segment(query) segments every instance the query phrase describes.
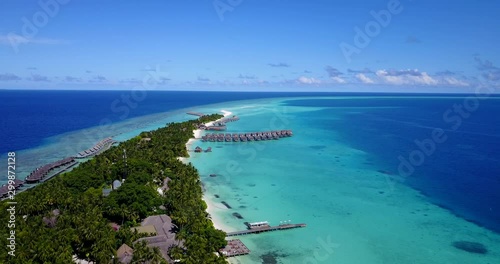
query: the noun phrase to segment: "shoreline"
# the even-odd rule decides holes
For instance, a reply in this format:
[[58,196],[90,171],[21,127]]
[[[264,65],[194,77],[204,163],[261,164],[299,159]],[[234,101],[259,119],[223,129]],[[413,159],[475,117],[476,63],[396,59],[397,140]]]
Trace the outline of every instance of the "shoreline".
[[[143,134],[138,137],[122,142],[121,148],[113,148],[101,154],[104,159],[111,160],[127,150],[134,149],[147,138],[156,143],[154,151],[150,151],[150,146],[131,153],[131,158],[138,162],[126,168],[137,173],[128,175],[132,181],[127,190],[128,194],[136,196],[136,199],[122,200],[111,195],[104,198],[85,200],[89,188],[95,190],[93,198],[107,196],[100,190],[111,181],[116,182],[116,177],[92,177],[96,171],[105,171],[123,167],[115,163],[83,162],[78,170],[67,174],[65,179],[53,184],[41,184],[37,191],[29,193],[21,193],[16,199],[26,200],[25,215],[47,215],[55,217],[60,214],[48,205],[56,204],[70,220],[62,222],[53,220],[49,222],[44,220],[41,224],[51,228],[56,228],[65,234],[80,224],[81,214],[100,221],[101,225],[84,226],[94,232],[103,236],[91,237],[86,244],[78,248],[72,248],[61,253],[47,254],[42,257],[29,255],[38,248],[43,247],[46,241],[50,240],[50,234],[36,234],[38,218],[29,217],[24,219],[28,224],[15,227],[18,233],[35,234],[35,236],[21,237],[22,241],[31,241],[19,250],[27,253],[19,254],[22,263],[34,261],[55,262],[59,259],[73,259],[73,255],[81,255],[87,253],[85,258],[90,261],[108,263],[122,256],[114,250],[122,243],[133,245],[135,251],[144,250],[148,255],[143,256],[143,261],[154,261],[154,259],[164,259],[171,262],[170,258],[174,253],[169,251],[173,246],[182,247],[184,254],[174,258],[179,259],[189,258],[194,263],[222,263],[223,257],[212,253],[218,251],[225,241],[224,233],[210,225],[207,218],[200,186],[194,183],[199,181],[199,175],[193,168],[182,164],[169,162],[164,168],[170,169],[172,174],[160,178],[161,182],[155,181],[155,177],[143,178],[142,175],[150,175],[150,167],[142,164],[155,164],[174,159],[179,155],[186,155],[181,146],[193,135],[188,132],[196,127],[196,123],[219,119],[221,114],[211,114],[198,119],[168,124],[163,128]],[[186,236],[182,237],[184,247],[177,242],[180,238],[175,239],[169,232],[159,238],[150,232],[145,237],[146,243],[135,246],[135,241],[144,236],[135,233],[127,237],[125,242],[115,235],[109,225],[121,221],[122,227],[133,226],[140,220],[142,226],[152,215],[161,218],[161,223],[169,225],[176,219],[185,220],[189,223],[201,223],[201,226],[185,226]],[[182,182],[168,187],[174,196],[169,197],[171,206],[167,216],[162,212],[158,212],[153,204],[160,198],[152,188],[145,191],[146,186],[163,186],[169,179],[173,181]],[[67,237],[68,243],[80,243],[79,236]],[[65,241],[57,241],[56,248],[60,248],[66,245]],[[147,207],[135,207],[137,201],[143,202]],[[131,213],[125,215],[118,212],[118,207]],[[8,214],[2,214],[2,222],[8,222]],[[155,228],[159,234],[164,225],[159,228],[155,221]],[[110,200],[110,204],[101,204],[102,199]],[[2,206],[7,209],[9,202],[2,202]],[[161,249],[153,252],[151,246],[156,246]],[[47,206],[30,206],[41,202]],[[75,197],[69,201],[63,197]],[[79,210],[69,210],[78,206]],[[166,153],[157,152],[166,149]],[[207,247],[206,240],[211,242]],[[105,251],[111,254],[101,254]],[[1,258],[8,257],[6,253]],[[185,212],[192,212],[188,216]]]
[[[203,192],[203,200],[207,206],[206,212],[210,215],[210,219],[213,224],[215,228],[227,232],[236,231],[236,229],[229,226],[224,223],[221,218],[217,216],[218,210],[216,209],[215,202],[208,198],[207,194]],[[188,152],[189,157],[178,157],[178,161],[179,160],[184,163],[189,163],[190,157],[191,159],[190,150],[195,142],[201,138],[203,130],[199,129],[195,129],[197,130],[193,130],[194,138],[190,138],[186,144],[186,149]],[[223,110],[219,110],[221,111],[224,117],[215,121],[209,122],[203,125],[207,126],[213,125],[212,124],[232,115],[234,114],[229,111],[221,109]]]
[[[231,225],[233,219],[230,215],[231,209],[226,209],[219,203],[219,199],[217,199],[212,195],[215,193],[218,194],[218,192],[208,189],[214,193],[203,192],[201,199],[205,202],[206,206],[206,211],[211,216],[209,220],[210,220],[215,228],[227,232],[233,231],[234,227],[239,227],[235,224]],[[407,208],[411,208],[415,205],[418,210],[410,210],[417,212],[417,215],[416,219],[425,223],[429,221],[443,220],[448,218],[448,216],[439,214],[430,213],[428,212],[433,212],[434,208],[424,204],[417,203],[413,200],[410,200],[416,204],[407,204]],[[201,144],[201,141],[196,142],[200,137],[203,133],[203,131],[198,129],[193,131],[194,138],[189,138],[185,146],[188,150],[188,158],[179,158],[183,163],[198,162],[202,162],[199,164],[205,164],[203,163],[212,158],[210,156],[204,157],[200,157],[203,155],[190,155],[192,151],[196,145],[196,143]],[[373,190],[373,193],[376,194],[375,197],[369,196],[375,198],[381,198],[379,199],[370,199],[370,202],[377,204],[384,204],[388,202],[388,201],[392,201],[390,197],[391,193],[387,192],[379,196],[378,191],[383,188],[377,188],[376,189],[377,185],[373,186],[369,185],[366,189],[369,190]],[[466,227],[459,226],[458,224],[449,225],[455,228],[448,228],[453,230],[456,234],[454,238],[462,238],[463,235],[465,238],[475,239],[475,234],[473,231],[469,231]],[[371,236],[375,237],[380,234],[373,232],[375,233],[367,232],[370,230],[367,228],[361,236],[371,237]],[[333,208],[340,211],[340,213],[344,213],[344,210],[350,210],[352,209],[345,209],[348,207],[341,205],[337,205]],[[336,238],[340,241],[351,241],[346,239],[347,235],[343,236],[342,230],[335,230],[339,231],[340,235]],[[371,170],[366,169],[366,173],[363,169],[363,173],[369,174],[371,173],[375,173],[380,176],[375,177],[381,176],[386,177],[383,172],[380,174]],[[396,214],[392,217],[400,217],[402,216],[401,212],[411,214],[415,213],[410,211],[406,212],[405,210],[401,210]],[[411,218],[408,222],[413,224],[412,228],[415,228],[415,230],[421,230],[415,225],[420,223],[417,221],[411,221]],[[338,218],[336,215],[335,222],[340,220],[340,224],[345,223],[342,214]],[[353,210],[354,212],[353,214],[357,219],[360,215],[356,212],[365,212],[360,210]],[[357,241],[360,245],[363,245],[361,238],[352,235]],[[401,225],[399,230],[402,233],[404,233],[406,225],[405,226]],[[402,200],[402,202],[397,202],[391,206],[399,205],[401,203],[406,203],[407,200]],[[245,114],[247,113],[239,113],[241,108],[230,108],[235,110],[240,114]],[[447,237],[441,238],[440,242],[447,243],[446,239]],[[219,108],[214,108],[212,112],[218,112],[219,109],[221,109],[219,105]],[[335,154],[343,157],[345,153],[341,150],[341,154]],[[438,229],[434,227],[433,231],[440,233]],[[356,171],[353,170],[348,172],[350,173],[356,174]],[[353,202],[348,200],[342,200],[343,204],[344,201],[348,204],[347,202]],[[411,193],[413,195],[420,197],[419,193],[415,194]],[[361,194],[357,192],[351,192],[351,194],[355,193],[357,195]],[[377,219],[381,221],[372,221],[375,222],[382,222],[383,219]],[[429,216],[425,215],[425,218],[422,214],[424,213],[429,214]],[[231,263],[231,259],[225,259],[230,263]],[[315,146],[316,142],[309,145]],[[377,227],[373,225],[374,229],[377,229]],[[456,215],[455,215],[456,217],[464,219]],[[367,227],[373,227],[368,224]],[[340,149],[336,149],[337,153]],[[205,180],[210,179],[204,177]],[[468,231],[465,236],[463,234]],[[243,182],[243,187],[245,183],[247,182]],[[390,214],[383,214],[387,216]],[[200,160],[197,160],[199,156]],[[355,163],[361,163],[360,161]],[[384,209],[390,209],[389,207]],[[419,214],[418,211],[422,211]],[[347,227],[351,227],[348,224]],[[338,195],[342,198],[343,196]],[[348,166],[352,164],[347,164]],[[260,220],[259,218],[255,220]],[[372,182],[372,179],[369,181]],[[340,202],[341,200],[337,200]],[[359,221],[358,219],[355,221]],[[415,247],[419,247],[418,245]],[[203,111],[208,112],[209,111]],[[233,228],[230,227],[233,226]],[[358,228],[358,229],[363,230]]]

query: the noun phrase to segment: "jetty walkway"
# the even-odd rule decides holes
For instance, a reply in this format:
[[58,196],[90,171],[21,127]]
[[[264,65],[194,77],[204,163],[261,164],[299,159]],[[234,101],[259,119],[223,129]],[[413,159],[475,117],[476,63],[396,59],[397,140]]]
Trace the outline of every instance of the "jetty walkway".
[[246,230],[231,232],[226,233],[227,236],[238,236],[242,235],[255,234],[265,232],[275,231],[279,231],[291,229],[298,228],[306,227],[306,224],[302,223],[298,224],[281,224],[277,226],[271,226],[266,222],[261,222],[259,223],[252,223],[248,225],[250,225],[261,224],[258,226],[252,227]]
[[[261,233],[262,232],[279,231],[283,230],[306,227],[306,224],[292,224],[287,221],[283,223],[278,226],[270,226],[266,220],[261,222],[257,222],[251,223],[245,222],[248,228],[247,230],[238,231],[234,232],[230,232],[226,233],[226,237]],[[238,239],[227,240],[227,246],[219,251],[223,256],[228,257],[232,257],[249,254],[250,250]]]
[[218,121],[214,122],[214,126],[224,126],[226,123],[231,122],[237,121],[241,119],[237,116],[234,116],[232,117],[223,118]]
[[231,117],[226,117],[212,123],[212,125],[207,126],[203,124],[198,126],[198,128],[204,130],[208,130],[223,131],[227,129],[226,123],[233,122],[240,120],[241,119],[237,116],[233,116]]
[[196,116],[200,117],[205,116],[205,114],[197,112],[187,112],[187,114]]

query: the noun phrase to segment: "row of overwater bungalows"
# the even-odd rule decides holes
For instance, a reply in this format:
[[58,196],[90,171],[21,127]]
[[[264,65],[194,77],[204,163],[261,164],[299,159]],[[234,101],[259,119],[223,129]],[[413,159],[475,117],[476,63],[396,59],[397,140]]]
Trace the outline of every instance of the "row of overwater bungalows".
[[26,183],[34,183],[39,182],[45,178],[51,171],[58,168],[72,165],[76,163],[75,159],[73,157],[69,157],[54,162],[40,167],[31,172],[26,178]]
[[254,141],[269,140],[273,139],[276,140],[283,137],[289,137],[293,135],[292,130],[279,130],[277,131],[260,132],[242,133],[232,133],[234,134],[229,133],[223,134],[225,133],[208,133],[202,136],[202,141],[207,142],[205,141],[214,142],[241,142]]
[[78,153],[76,157],[77,158],[85,158],[96,155],[97,154],[103,149],[108,147],[109,145],[114,143],[113,139],[109,137],[107,138],[102,140],[95,145],[93,147],[86,150]]

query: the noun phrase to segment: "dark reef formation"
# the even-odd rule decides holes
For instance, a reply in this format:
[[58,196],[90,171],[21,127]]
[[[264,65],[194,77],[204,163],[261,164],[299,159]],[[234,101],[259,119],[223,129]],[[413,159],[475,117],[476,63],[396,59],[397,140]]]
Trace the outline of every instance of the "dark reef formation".
[[239,219],[243,219],[244,218],[240,215],[242,214],[240,214],[236,212],[232,214],[233,216]]
[[455,247],[455,248],[472,253],[480,254],[484,254],[488,253],[488,250],[485,245],[484,245],[480,243],[468,241],[456,241],[451,244]]
[[280,253],[276,251],[272,251],[274,252],[269,252],[260,256],[263,264],[277,264],[282,262],[277,259],[281,258],[284,258],[288,256],[287,254]]

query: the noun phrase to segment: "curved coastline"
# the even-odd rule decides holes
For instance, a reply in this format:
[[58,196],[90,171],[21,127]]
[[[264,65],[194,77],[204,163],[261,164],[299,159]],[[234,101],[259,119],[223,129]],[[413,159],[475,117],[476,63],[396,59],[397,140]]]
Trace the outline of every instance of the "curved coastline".
[[[116,257],[116,247],[104,243],[132,245],[137,252],[148,251],[147,259],[161,257],[171,262],[170,258],[181,259],[188,257],[198,263],[204,260],[214,263],[225,263],[222,257],[212,253],[223,247],[225,234],[216,230],[207,218],[197,171],[191,166],[185,165],[176,160],[176,155],[187,155],[183,147],[191,136],[189,130],[195,128],[198,123],[217,119],[223,115],[209,115],[184,122],[169,123],[164,127],[153,131],[141,133],[140,137],[135,137],[84,163],[75,170],[56,179],[40,185],[31,192],[19,194],[19,212],[29,224],[19,226],[18,231],[32,234],[38,231],[37,225],[39,220],[49,228],[57,227],[65,232],[73,232],[75,228],[80,228],[99,235],[89,236],[72,235],[63,238],[71,241],[71,247],[62,252],[30,256],[23,252],[32,252],[35,244],[43,244],[50,235],[48,229],[42,229],[38,240],[25,235],[19,238],[26,246],[19,249],[20,263],[29,259],[45,262],[54,262],[55,259],[67,261],[73,253],[90,260],[105,263]],[[151,215],[156,215],[161,212],[166,212],[179,228],[177,233],[179,242],[173,249],[162,244],[159,249],[146,249],[146,243],[134,243],[141,235],[130,231],[128,227],[137,225],[136,220],[142,220]],[[117,186],[118,190],[106,196],[103,187],[117,177],[124,179],[123,184]],[[122,163],[112,163],[104,162],[121,155],[122,147],[136,163]],[[165,196],[158,195],[154,186],[162,186],[167,179],[171,179]],[[44,216],[51,210],[54,220],[46,221]],[[57,221],[60,214],[67,216],[69,221]],[[88,241],[85,246],[72,247],[82,240]],[[93,220],[81,222],[81,213]],[[165,236],[159,236],[160,240],[168,244]],[[7,208],[9,202],[2,202],[2,208]],[[33,244],[27,245],[26,240],[34,240]],[[84,201],[89,195],[94,197],[89,201]],[[198,238],[206,238],[206,242],[199,242]],[[147,142],[138,149],[137,144]],[[2,258],[12,254],[3,253]],[[135,198],[130,200],[130,191]],[[136,172],[128,174],[127,169]],[[116,222],[121,219],[121,227]],[[121,213],[116,209],[119,204]],[[165,170],[172,174],[165,175]],[[39,202],[44,205],[36,206]]]
[[[339,166],[336,174],[361,175],[360,179],[351,183],[339,177],[334,190],[330,189],[323,191],[344,193],[328,203],[334,203],[335,216],[333,221],[336,240],[345,248],[347,243],[352,243],[348,250],[343,250],[338,258],[344,261],[350,256],[360,256],[360,261],[371,261],[371,263],[385,263],[395,256],[406,259],[414,255],[414,263],[444,263],[438,261],[446,261],[464,259],[469,261],[492,260],[499,256],[499,252],[493,250],[483,256],[467,255],[458,251],[453,251],[452,241],[461,239],[484,242],[491,249],[500,244],[500,237],[496,233],[454,215],[450,211],[433,204],[418,192],[402,183],[397,183],[395,192],[389,190],[384,173],[365,168],[357,168],[356,164],[364,163],[367,153],[352,149],[344,144],[330,147],[338,148],[336,156],[352,156],[351,161],[343,167]],[[242,220],[238,220],[231,216],[232,212],[241,212],[245,219],[257,220],[268,220],[268,215],[276,221],[281,219],[272,213],[279,214],[280,210],[272,211],[268,201],[257,205],[245,204],[260,188],[267,189],[266,184],[274,184],[271,170],[266,174],[267,178],[259,177],[254,170],[237,179],[232,178],[229,186],[217,186],[215,192],[210,188],[221,183],[207,176],[218,168],[225,165],[216,159],[229,159],[238,152],[221,144],[223,150],[229,153],[219,155],[217,150],[209,155],[202,154],[191,157],[185,162],[192,162],[200,170],[200,174],[207,174],[201,179],[208,187],[204,199],[209,205],[210,213],[223,231],[233,231]],[[270,235],[264,238],[258,236],[242,239],[253,252],[250,256],[237,257],[237,260],[246,263],[260,263],[261,259],[258,255],[267,256],[264,249],[258,245],[279,241],[288,245],[291,249],[275,246],[269,248],[281,252],[288,252],[290,259],[295,260],[302,250],[297,249],[292,253],[293,244],[282,241],[278,236]],[[260,118],[250,119],[274,108],[268,104],[296,98],[274,98],[270,100],[247,101],[224,107],[250,123]],[[302,196],[293,199],[293,195],[283,194],[281,198],[273,202],[285,207],[293,201],[300,203],[305,200]],[[448,255],[435,253],[417,254],[418,250],[427,247],[431,247],[449,251]],[[317,218],[316,223],[328,224],[320,219],[326,217],[324,213],[305,209],[304,213],[310,213],[309,219]],[[405,243],[396,243],[400,238],[391,232],[374,224],[383,223],[394,225],[394,232],[400,233]],[[222,194],[223,200],[229,201],[234,210],[219,206],[220,199],[214,199],[214,194]],[[318,236],[328,231],[324,228],[308,224],[308,229]],[[322,107],[312,109],[289,107],[288,112],[315,111]],[[415,249],[405,248],[412,236],[416,241]],[[300,187],[288,185],[289,192],[302,191]],[[380,237],[389,240],[379,245],[372,244]],[[312,208],[320,206],[311,201],[306,203]],[[240,123],[233,128],[237,131],[242,131]],[[273,164],[267,163],[258,165],[268,168]],[[235,209],[239,204],[243,204],[245,209]],[[363,203],[371,204],[371,208],[364,208]],[[307,246],[312,246],[316,243],[314,239]],[[370,215],[374,216],[372,221],[367,219]],[[312,146],[321,146],[320,141]],[[259,188],[253,188],[256,182]],[[277,257],[287,255],[279,253]],[[263,216],[256,216],[257,211]],[[212,163],[211,168],[205,164]],[[262,106],[261,110],[254,109]],[[267,118],[261,115],[260,119]]]
[[[122,142],[130,139],[140,134],[141,132],[154,130],[164,126],[169,122],[182,122],[195,118],[186,114],[189,111],[193,109],[204,109],[208,110],[217,109],[229,103],[238,101],[228,101],[230,102],[194,106],[187,108],[176,109],[171,111],[150,114],[145,116],[131,118],[104,125],[99,125],[68,132],[43,139],[43,144],[26,149],[13,150],[19,158],[23,159],[22,165],[16,167],[16,174],[18,179],[23,179],[38,167],[54,162],[63,158],[77,155],[77,153],[92,147],[98,142],[104,138],[111,137],[118,142]],[[8,183],[6,176],[7,175],[5,167],[0,167],[0,185]],[[2,153],[0,158],[6,160],[7,153]]]
[[[224,232],[235,231],[235,229],[228,225],[225,225],[221,219],[217,215],[216,207],[213,201],[207,197],[207,193],[205,191],[203,194],[203,199],[207,205],[207,213],[211,216],[211,220],[215,228],[224,231]],[[178,157],[179,160],[186,164],[190,162],[191,154],[190,154],[193,150],[193,146],[196,142],[200,140],[203,131],[201,129],[197,129],[193,131],[194,138],[189,139],[185,146],[188,153],[189,157]],[[221,109],[220,111],[224,117],[215,121],[209,122],[203,125],[207,126],[213,125],[212,124],[232,115],[233,113],[227,110]]]
[[[158,115],[176,112],[180,115],[176,116],[168,116],[171,118],[190,118],[187,116],[180,116],[181,113],[184,114],[186,110],[190,109],[202,110],[207,113],[212,112],[216,109],[241,109],[242,112],[235,112],[239,115],[245,115],[245,110],[249,108],[255,108],[261,106],[265,107],[266,104],[270,102],[277,102],[286,99],[300,99],[297,97],[284,97],[282,98],[272,98],[252,100],[233,101],[208,105],[194,106],[192,107],[159,114],[152,114],[154,115]],[[223,219],[218,217],[218,213],[225,211],[214,204],[210,198],[204,196],[203,198],[207,204],[207,210],[212,216],[212,221],[215,227],[224,231],[235,231],[234,227],[224,222]],[[140,132],[151,129],[147,128],[148,124],[144,124],[134,129],[126,130],[118,135],[117,135],[125,140],[139,134]],[[169,118],[165,118],[150,122],[149,125],[159,124]],[[498,242],[497,236],[484,235],[487,237],[494,243]],[[185,146],[189,149],[194,144],[195,140],[190,140]],[[195,130],[194,132],[195,138],[200,138],[200,131]],[[183,160],[185,162],[190,162],[191,157]],[[448,217],[447,214],[442,214],[441,217]],[[138,118],[134,118],[135,122],[143,117]],[[133,121],[131,119],[125,121]],[[432,210],[436,210],[432,207]],[[445,211],[447,210],[443,209],[441,210]]]

